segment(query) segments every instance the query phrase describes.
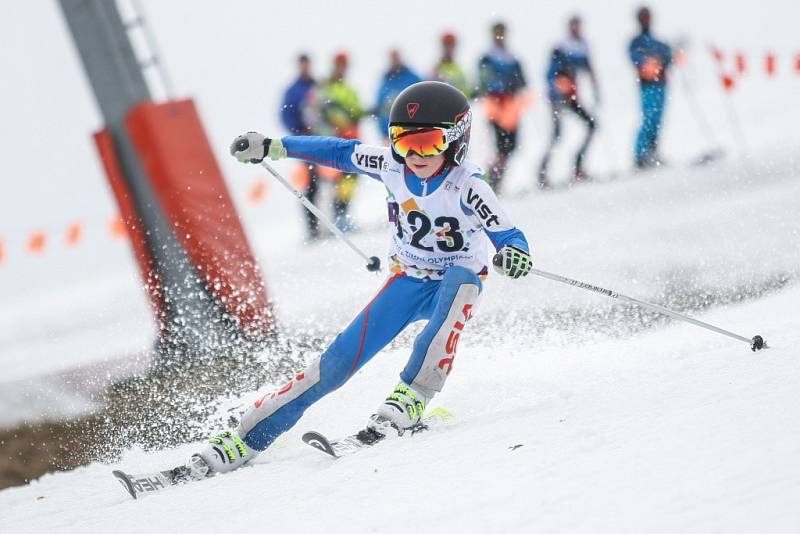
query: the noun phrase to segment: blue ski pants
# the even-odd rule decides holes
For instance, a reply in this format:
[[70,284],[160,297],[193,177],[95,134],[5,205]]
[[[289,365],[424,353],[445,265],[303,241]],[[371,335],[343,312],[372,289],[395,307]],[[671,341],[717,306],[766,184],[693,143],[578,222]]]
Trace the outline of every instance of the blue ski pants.
[[666,97],[666,88],[664,84],[658,83],[644,83],[640,85],[641,95],[642,123],[635,143],[635,157],[637,162],[643,162],[656,154]]
[[278,390],[268,393],[256,401],[244,415],[239,428],[239,435],[253,449],[264,450],[281,434],[295,425],[307,408],[328,393],[338,388],[401,332],[410,323],[420,320],[429,320],[415,340],[410,358],[400,375],[401,380],[429,399],[441,389],[452,368],[458,341],[482,288],[480,278],[470,270],[458,266],[447,269],[442,280],[423,280],[401,274],[392,275],[373,299],[319,357],[293,379]]

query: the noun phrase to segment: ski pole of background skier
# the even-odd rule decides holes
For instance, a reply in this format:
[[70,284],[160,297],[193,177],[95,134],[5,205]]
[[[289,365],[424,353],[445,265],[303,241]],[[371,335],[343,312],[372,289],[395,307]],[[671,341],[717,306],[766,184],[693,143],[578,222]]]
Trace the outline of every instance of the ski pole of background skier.
[[719,154],[722,150],[716,134],[711,125],[704,107],[700,104],[693,84],[691,78],[696,78],[696,74],[688,56],[689,43],[687,39],[679,39],[676,43],[676,61],[678,76],[680,80],[682,88],[692,111],[691,115],[695,120],[699,130],[711,147],[709,150],[715,154]]
[[307,199],[303,193],[295,188],[279,173],[270,165],[265,160],[260,163],[265,169],[289,191],[332,232],[338,237],[363,259],[367,262],[366,269],[371,272],[377,272],[381,270],[381,266],[380,259],[375,256],[368,256],[363,252],[330,220],[311,202]]
[[[720,84],[719,86],[722,93],[722,99],[727,115],[728,122],[733,133],[735,140],[739,146],[740,154],[745,165],[748,173],[753,172],[749,167],[747,156],[749,155],[748,144],[735,106],[729,89]],[[725,73],[719,61],[715,61],[718,78],[722,79]],[[715,47],[709,43],[708,48],[710,49],[712,56],[715,55]]]

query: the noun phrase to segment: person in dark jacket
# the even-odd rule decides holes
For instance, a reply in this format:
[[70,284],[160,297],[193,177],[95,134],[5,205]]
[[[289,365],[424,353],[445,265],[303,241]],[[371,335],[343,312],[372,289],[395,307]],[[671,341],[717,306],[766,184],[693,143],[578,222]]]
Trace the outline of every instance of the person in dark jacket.
[[586,136],[575,157],[572,183],[579,182],[587,179],[583,166],[583,161],[596,127],[596,120],[578,99],[578,91],[577,78],[580,71],[586,71],[591,78],[594,91],[595,102],[599,102],[599,93],[597,81],[589,57],[589,48],[581,33],[581,19],[574,15],[568,22],[569,35],[552,50],[546,77],[553,129],[551,140],[539,166],[538,177],[538,186],[543,189],[550,187],[547,171],[552,151],[560,139],[562,115],[567,111],[571,112],[586,124]]
[[648,7],[642,7],[637,12],[637,20],[640,26],[640,33],[631,42],[629,48],[629,56],[637,71],[641,95],[642,123],[635,143],[635,166],[639,169],[644,169],[662,164],[658,151],[658,141],[666,98],[667,73],[672,61],[672,54],[670,46],[651,35],[651,13]]
[[285,128],[293,135],[307,135],[311,133],[311,126],[308,114],[309,106],[312,96],[312,91],[316,84],[311,72],[311,65],[309,55],[301,54],[298,58],[298,66],[300,71],[297,79],[289,86],[284,95],[281,111],[281,120]]
[[[285,91],[281,111],[281,120],[285,128],[293,135],[314,135],[314,124],[319,121],[313,117],[315,111],[314,94],[316,82],[311,73],[311,62],[308,54],[301,54],[298,58],[299,76]],[[319,188],[319,176],[315,165],[304,165],[298,174],[302,179],[302,188],[306,197],[314,204],[316,200]],[[317,218],[307,209],[303,208],[306,220],[308,239],[312,241],[321,237]]]
[[398,94],[407,87],[422,80],[418,74],[405,65],[398,50],[394,49],[390,51],[389,57],[390,63],[389,68],[383,77],[377,96],[377,102],[375,108],[379,131],[388,144],[389,135],[388,131],[389,121],[389,113],[392,104]]

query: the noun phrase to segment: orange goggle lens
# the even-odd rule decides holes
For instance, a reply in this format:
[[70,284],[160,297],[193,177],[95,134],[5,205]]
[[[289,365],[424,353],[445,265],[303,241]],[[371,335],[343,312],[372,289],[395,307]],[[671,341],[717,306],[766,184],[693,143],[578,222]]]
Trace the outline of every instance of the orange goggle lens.
[[413,152],[421,156],[434,156],[442,153],[448,148],[448,143],[446,140],[446,130],[442,128],[426,127],[416,127],[390,126],[389,133],[392,145],[395,151],[399,156],[404,157]]

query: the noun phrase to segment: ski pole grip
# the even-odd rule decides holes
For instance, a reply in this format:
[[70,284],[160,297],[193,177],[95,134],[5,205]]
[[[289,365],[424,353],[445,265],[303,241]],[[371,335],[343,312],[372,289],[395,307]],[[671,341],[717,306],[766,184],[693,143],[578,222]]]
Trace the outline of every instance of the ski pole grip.
[[493,257],[492,262],[494,266],[498,267],[502,267],[503,265],[503,258],[501,254],[500,253],[496,253]]
[[380,271],[381,267],[381,263],[379,258],[375,256],[371,256],[369,261],[366,267],[369,272],[376,272]]

